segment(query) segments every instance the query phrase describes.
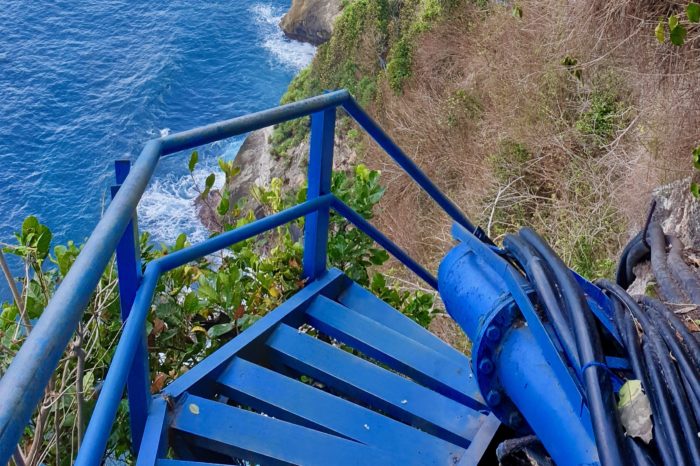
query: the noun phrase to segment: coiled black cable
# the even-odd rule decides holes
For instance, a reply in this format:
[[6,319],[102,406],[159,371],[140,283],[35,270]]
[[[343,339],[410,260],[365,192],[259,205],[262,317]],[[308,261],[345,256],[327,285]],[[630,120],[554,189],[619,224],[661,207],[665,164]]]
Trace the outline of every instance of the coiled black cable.
[[[577,358],[581,363],[583,384],[600,458],[602,465],[617,465],[624,464],[625,445],[622,439],[622,431],[617,413],[610,377],[603,367],[605,363],[600,338],[594,318],[588,310],[583,293],[570,271],[561,260],[539,235],[530,229],[525,228],[520,231],[519,238],[538,254],[537,261],[533,258],[521,259],[525,262],[523,268],[529,271],[532,279],[534,275],[532,268],[541,260],[544,266],[539,276],[541,287],[559,291],[561,297],[558,301],[555,295],[549,301],[554,309],[553,300],[561,303],[559,325],[554,326],[564,329],[562,333],[566,333],[564,322],[570,322],[574,337]],[[520,256],[529,255],[524,248],[513,248],[518,250],[514,255]],[[507,248],[517,242],[512,240],[505,244]],[[566,337],[559,334],[560,341],[566,341]],[[551,275],[546,274],[546,270],[550,271]]]
[[[697,436],[700,423],[700,345],[672,310],[657,300],[642,296],[638,304],[623,288],[606,280],[595,282],[611,298],[615,311],[614,320],[630,363],[632,376],[640,381],[650,401],[652,412],[654,441],[648,446],[638,439],[623,437],[611,383],[605,364],[598,324],[588,306],[581,288],[571,272],[549,246],[533,231],[527,228],[514,235],[508,235],[504,241],[504,248],[525,273],[537,292],[538,300],[569,364],[579,369],[602,465],[621,464],[652,465],[659,461],[665,464],[700,464],[700,443]],[[665,296],[679,299],[689,293],[687,286],[680,287],[674,274],[679,267],[668,263],[666,249],[668,241],[678,253],[679,243],[672,238],[667,239],[658,225],[651,223],[630,242],[623,253],[618,268],[617,282],[628,286],[634,278],[633,266],[649,257]],[[606,347],[621,350],[618,344],[610,342]]]
[[[658,435],[657,443],[665,464],[700,464],[700,446],[697,435],[697,420],[688,395],[694,396],[693,392],[688,393],[686,385],[681,379],[681,375],[691,375],[685,370],[685,374],[678,363],[684,356],[690,365],[690,354],[677,345],[667,345],[667,340],[662,336],[675,337],[667,320],[660,317],[660,303],[645,297],[641,299],[644,309],[620,287],[606,280],[600,280],[595,283],[606,291],[611,298],[618,300],[640,325],[645,337],[643,348],[645,369],[649,376],[649,384],[644,388],[652,400],[655,423],[655,435]],[[672,462],[664,453],[664,441],[669,441],[674,458]],[[679,342],[673,337],[674,343]]]

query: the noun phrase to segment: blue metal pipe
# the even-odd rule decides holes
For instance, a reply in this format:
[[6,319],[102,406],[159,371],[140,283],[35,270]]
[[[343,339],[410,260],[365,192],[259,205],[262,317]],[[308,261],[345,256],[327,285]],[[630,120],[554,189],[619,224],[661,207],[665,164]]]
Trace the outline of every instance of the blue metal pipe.
[[224,233],[200,243],[177,251],[162,257],[153,262],[159,266],[163,273],[242,241],[246,240],[261,233],[277,227],[325,207],[329,206],[333,198],[333,194],[327,194],[305,202],[275,214],[263,218],[246,225]]
[[580,406],[573,406],[569,401],[561,382],[547,362],[535,337],[527,326],[511,329],[500,348],[500,357],[496,365],[498,377],[511,399],[522,413],[557,465],[572,465],[595,464],[599,461],[597,447],[594,439],[581,416]]
[[2,403],[0,410],[0,465],[8,461],[43,392],[83,314],[84,310],[133,214],[158,162],[161,144],[156,140],[146,144],[133,169],[93,232],[67,275],[44,311],[41,317],[0,381],[0,399]]
[[438,275],[439,291],[447,310],[473,342],[472,363],[482,394],[493,411],[505,423],[514,428],[522,428],[521,413],[557,464],[596,464],[599,460],[589,415],[572,376],[545,331],[524,291],[526,283],[522,276],[515,274],[512,266],[492,252],[481,242],[467,233],[458,236],[464,241],[447,254],[440,265]]
[[438,288],[437,278],[422,266],[412,259],[407,253],[388,238],[360,215],[336,197],[334,197],[331,204],[335,211],[352,223],[390,253],[434,289]]
[[351,98],[341,104],[345,110],[405,172],[456,222],[478,237],[483,240],[487,239],[486,235],[470,221],[457,205],[452,202],[430,179],[379,126],[357,103],[354,99]]
[[94,410],[87,428],[82,445],[74,464],[82,466],[93,466],[101,463],[114,420],[139,343],[144,337],[145,327],[144,325],[161,271],[157,264],[152,263],[147,266],[140,286],[135,297],[131,312],[127,319]]
[[[333,167],[333,156],[336,115],[336,108],[312,114],[311,119],[311,132],[309,146],[307,189],[306,195],[307,199],[313,199],[322,195],[331,193],[331,186]],[[327,250],[329,223],[329,209],[325,208],[312,213],[305,218],[303,265],[304,279],[313,280],[325,273],[327,268]]]
[[162,154],[166,155],[185,150],[276,124],[309,115],[313,113],[338,106],[352,99],[347,90],[339,90],[293,103],[220,122],[167,136],[161,139],[163,147]]

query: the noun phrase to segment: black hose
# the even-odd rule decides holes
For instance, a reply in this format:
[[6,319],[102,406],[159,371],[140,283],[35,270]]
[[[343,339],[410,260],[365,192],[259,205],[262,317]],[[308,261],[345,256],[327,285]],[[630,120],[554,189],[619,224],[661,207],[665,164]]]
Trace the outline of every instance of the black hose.
[[681,303],[686,302],[686,298],[683,292],[675,282],[668,267],[665,236],[663,231],[658,223],[651,223],[647,238],[651,247],[651,260],[652,270],[659,288],[660,294],[669,302]]
[[633,283],[636,278],[634,271],[635,266],[649,258],[650,249],[644,240],[644,231],[641,231],[629,241],[623,250],[619,261],[616,273],[616,283],[626,289]]
[[594,433],[602,466],[624,464],[622,434],[611,384],[609,376],[601,366],[605,363],[598,333],[592,313],[587,310],[582,291],[570,271],[561,260],[539,235],[529,228],[523,228],[520,233],[521,238],[528,243],[537,251],[552,270],[556,284],[560,290],[574,330],[579,360],[587,362],[583,367],[583,380]]
[[670,349],[682,375],[686,377],[692,389],[692,391],[696,397],[700,397],[700,368],[696,367],[693,362],[691,357],[684,347],[679,342],[667,321],[665,320],[663,315],[653,306],[645,304],[645,308],[650,314],[650,316],[656,325],[655,326]]
[[555,331],[566,356],[571,366],[575,369],[577,374],[580,372],[581,366],[580,360],[577,353],[576,340],[567,320],[566,315],[556,298],[554,292],[554,287],[550,285],[549,277],[547,277],[544,265],[539,258],[535,257],[531,260],[530,266],[532,275],[531,280],[534,285],[539,298]]
[[645,296],[640,299],[647,306],[653,307],[663,315],[664,315],[666,320],[682,343],[685,346],[693,360],[695,367],[700,368],[700,344],[694,337],[685,325],[672,310],[660,301]]
[[[657,328],[637,303],[620,287],[606,280],[600,280],[596,283],[602,288],[608,291],[625,306],[630,313],[638,320],[645,334],[645,343],[643,349],[645,361],[651,384],[652,394],[656,400],[655,406],[664,431],[671,444],[677,464],[685,464],[685,460],[692,459],[693,464],[700,464],[700,447],[697,436],[697,427],[691,408],[684,388],[671,358],[667,347]],[[679,430],[684,434],[686,450],[682,445],[678,434]],[[670,397],[675,408],[671,408],[671,402]],[[654,314],[653,310],[649,313]],[[689,459],[686,454],[690,455]]]
[[690,404],[691,404],[696,423],[700,423],[700,399],[694,394],[690,383],[684,373],[681,378],[687,394],[689,399]]
[[[630,364],[634,378],[641,381],[642,386],[650,401],[653,412],[658,412],[658,408],[655,408],[656,402],[650,391],[650,384],[644,361],[644,357],[639,340],[639,336],[633,319],[630,313],[625,311],[621,302],[613,298],[612,302],[615,312],[615,320],[617,328],[622,340],[623,345],[627,351]],[[665,460],[672,460],[673,454],[668,446],[663,429],[661,428],[661,424],[658,420],[653,426],[653,435],[659,446],[664,448],[660,455],[665,463],[670,464]],[[645,464],[634,448],[641,448],[635,441],[633,446],[630,449],[635,456],[635,464]],[[628,445],[630,448],[630,438],[626,436]]]
[[636,440],[631,437],[625,437],[626,443],[628,449],[631,453],[633,458],[633,463],[638,466],[655,466],[655,462],[650,456],[647,450],[644,446],[639,444]]
[[505,237],[503,243],[504,247],[516,260],[526,273],[528,278],[534,286],[539,300],[562,348],[566,358],[578,375],[581,367],[576,348],[575,340],[567,314],[563,310],[563,300],[554,282],[551,269],[543,262],[538,252],[518,236],[510,234]]
[[653,430],[654,435],[657,439],[656,443],[665,465],[686,465],[686,456],[682,447],[679,435],[680,426],[678,425],[677,420],[672,414],[673,410],[671,401],[660,371],[657,355],[650,344],[644,344],[643,351],[645,364],[650,382],[647,392],[653,400],[654,425]]
[[663,373],[676,409],[676,415],[680,422],[682,429],[693,464],[700,465],[700,443],[697,435],[698,431],[697,425],[693,416],[691,416],[692,410],[686,393],[677,370],[669,354],[668,349],[654,326],[649,327],[649,338],[653,343],[657,352]]
[[671,248],[668,255],[668,266],[673,276],[693,304],[700,305],[700,281],[696,275],[685,262],[682,256],[684,246],[680,239],[673,235],[669,235],[667,238]]

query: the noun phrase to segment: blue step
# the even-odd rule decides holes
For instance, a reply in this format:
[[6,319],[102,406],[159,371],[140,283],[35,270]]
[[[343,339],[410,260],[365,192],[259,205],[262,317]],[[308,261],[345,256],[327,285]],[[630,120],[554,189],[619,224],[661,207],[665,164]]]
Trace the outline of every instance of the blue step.
[[340,349],[285,326],[281,325],[271,337],[269,344],[287,365],[344,394],[400,420],[446,440],[467,447],[483,421],[484,415],[408,379]]
[[[176,432],[186,434],[193,445],[224,455],[262,464],[296,464],[325,466],[330,464],[341,465],[386,465],[394,462],[393,453],[388,453],[363,444],[256,413],[243,409],[192,395],[186,395],[180,402],[171,427]],[[407,458],[403,457],[402,452],[395,452],[395,458],[406,464]]]
[[376,321],[325,297],[319,295],[311,304],[307,312],[309,323],[322,332],[347,344],[369,356],[410,377],[422,384],[436,391],[463,403],[475,409],[486,409],[475,380],[471,372],[469,364],[458,364],[454,359],[446,357],[441,353]]
[[467,358],[339,272],[331,269],[325,276],[311,284],[172,383],[152,404],[137,464],[171,466],[233,464],[237,459],[257,464],[300,464],[467,465],[480,463],[500,424],[484,405],[473,378]]
[[236,358],[218,379],[221,386],[221,392],[236,402],[280,419],[336,435],[381,449],[391,442],[413,458],[420,459],[422,464],[437,464],[433,459],[441,457],[447,458],[457,454],[460,448],[357,404],[314,387],[242,359]]

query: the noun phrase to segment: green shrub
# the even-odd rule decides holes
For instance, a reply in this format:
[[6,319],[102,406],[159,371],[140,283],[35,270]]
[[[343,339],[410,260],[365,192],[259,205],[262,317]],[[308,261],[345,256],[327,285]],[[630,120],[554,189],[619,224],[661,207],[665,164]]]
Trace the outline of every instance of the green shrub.
[[412,60],[412,47],[407,39],[402,39],[397,42],[392,50],[391,58],[387,65],[387,74],[389,85],[394,92],[398,94],[403,90],[403,86],[406,80],[410,78],[412,74],[411,66]]
[[611,140],[622,123],[622,107],[616,96],[608,92],[594,92],[590,96],[587,102],[589,108],[581,112],[575,126],[583,134],[592,136],[602,144]]

